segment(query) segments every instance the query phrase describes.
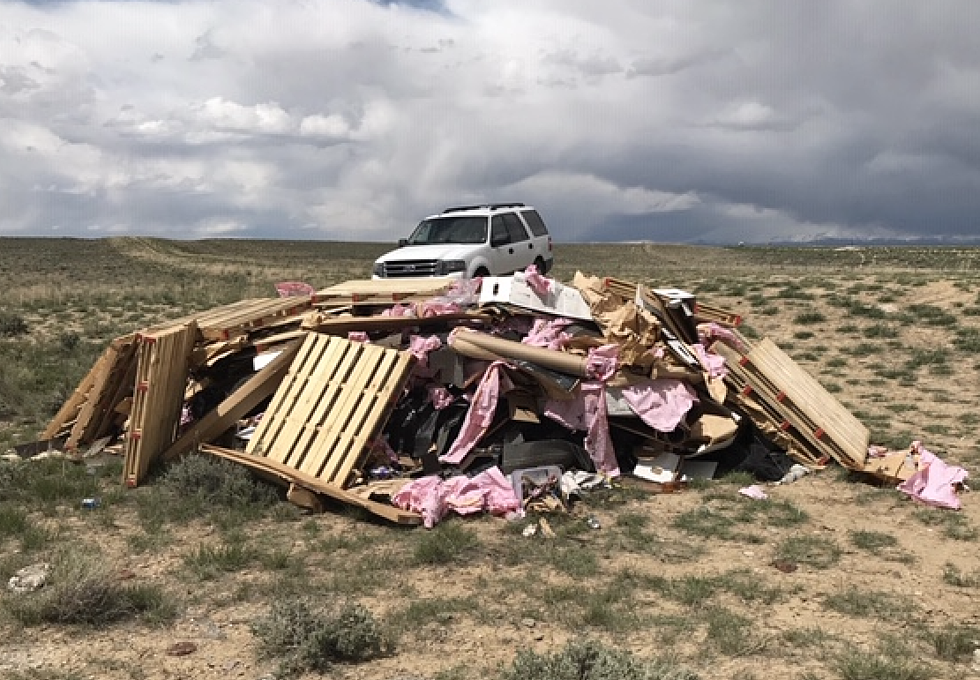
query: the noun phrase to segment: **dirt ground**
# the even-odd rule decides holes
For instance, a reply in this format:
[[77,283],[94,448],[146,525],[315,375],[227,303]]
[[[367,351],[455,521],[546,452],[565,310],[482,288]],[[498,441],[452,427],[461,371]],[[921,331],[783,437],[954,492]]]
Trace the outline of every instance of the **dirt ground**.
[[[137,509],[128,501],[93,513],[66,506],[44,519],[61,542],[96,545],[110,565],[131,582],[161,584],[181,605],[174,622],[160,628],[136,621],[104,628],[0,625],[0,675],[22,679],[274,678],[278,661],[260,657],[252,626],[285,591],[326,598],[353,597],[398,630],[395,652],[362,665],[340,665],[322,676],[369,680],[460,680],[492,677],[522,649],[552,653],[577,636],[591,637],[644,658],[667,658],[705,678],[933,678],[980,677],[970,653],[946,654],[936,641],[944,630],[976,633],[975,647],[980,649],[980,512],[977,494],[963,491],[961,511],[924,508],[892,488],[849,476],[833,464],[790,485],[766,486],[769,501],[755,501],[738,495],[739,484],[717,482],[668,494],[600,492],[584,497],[571,517],[552,517],[559,538],[525,537],[500,517],[452,521],[474,537],[469,548],[447,564],[420,564],[414,559],[424,528],[406,531],[337,509],[288,521],[262,519],[247,526],[248,544],[286,552],[302,574],[278,573],[258,563],[205,580],[188,575],[187,554],[198,546],[221,543],[223,532],[204,519],[168,529],[166,542],[147,550],[133,550],[133,537],[144,535]],[[786,349],[870,427],[874,438],[898,449],[917,438],[928,449],[976,476],[980,362],[957,346],[950,327],[927,323],[921,315],[937,308],[957,316],[958,329],[977,329],[980,285],[957,274],[923,273],[907,284],[893,270],[777,270],[749,276],[749,289],[720,286],[704,296],[713,303],[744,313],[748,324]],[[839,549],[827,565],[804,553],[788,567],[781,558],[788,540]],[[747,507],[785,502],[806,518],[793,525]],[[691,517],[697,514],[734,521],[729,534],[692,531]],[[884,314],[865,318],[831,304],[833,295],[859,300]],[[885,372],[926,356],[908,377],[882,378]],[[923,673],[900,675],[886,665],[900,659]],[[798,315],[816,308],[824,320],[801,327]],[[857,658],[884,659],[884,668],[858,668]],[[779,296],[799,283],[812,297]],[[586,515],[599,519],[599,529],[580,529]],[[715,582],[706,594],[678,592]],[[177,656],[174,645],[190,642],[191,652]],[[870,547],[860,539],[871,535],[885,545]],[[907,312],[915,304],[921,317]]]

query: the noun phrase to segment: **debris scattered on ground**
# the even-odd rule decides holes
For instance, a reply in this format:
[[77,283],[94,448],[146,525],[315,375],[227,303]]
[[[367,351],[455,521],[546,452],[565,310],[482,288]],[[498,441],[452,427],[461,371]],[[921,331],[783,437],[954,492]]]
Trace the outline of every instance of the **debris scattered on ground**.
[[[532,268],[503,278],[352,281],[318,291],[298,281],[277,286],[278,297],[243,300],[114,339],[26,455],[61,449],[77,459],[92,451],[123,453],[126,485],[143,484],[151,465],[197,451],[234,461],[287,485],[289,500],[312,511],[322,509],[324,497],[358,506],[396,523],[433,525],[448,513],[516,516],[530,512],[562,512],[591,488],[623,483],[661,493],[679,490],[691,480],[745,470],[761,482],[787,484],[833,463],[901,488],[926,503],[955,508],[967,474],[960,468],[949,468],[917,442],[906,452],[870,446],[868,429],[768,337],[753,342],[739,332],[741,317],[680,290],[577,274],[569,285],[540,275]],[[743,493],[764,500],[763,487],[752,486]],[[544,522],[536,530],[548,537],[551,528]]]

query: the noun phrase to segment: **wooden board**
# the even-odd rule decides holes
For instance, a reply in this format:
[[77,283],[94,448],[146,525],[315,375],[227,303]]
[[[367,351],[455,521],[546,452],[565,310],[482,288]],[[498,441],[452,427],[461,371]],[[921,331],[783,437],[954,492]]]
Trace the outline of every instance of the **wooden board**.
[[311,314],[304,323],[304,328],[333,335],[345,335],[352,331],[375,332],[392,332],[415,327],[422,328],[441,325],[452,326],[471,323],[477,325],[489,323],[491,319],[490,315],[477,313],[454,313],[424,317],[362,316],[330,316]]
[[239,463],[259,472],[269,474],[285,481],[325,495],[339,501],[362,508],[395,523],[409,525],[420,525],[423,519],[419,514],[365,498],[283,464],[265,457],[211,445],[204,445],[199,449],[204,453],[215,455]]
[[379,433],[410,374],[414,359],[411,354],[366,343],[351,342],[338,337],[311,333],[304,342],[247,447],[248,453],[265,457],[339,488],[347,487],[350,474],[366,452],[372,439]]
[[153,460],[174,441],[179,420],[187,380],[189,359],[198,331],[195,323],[191,322],[149,335],[140,335],[137,342],[137,365],[133,404],[126,440],[126,452],[124,479],[128,486],[136,486],[145,476]]
[[317,291],[313,297],[314,303],[334,304],[343,303],[356,305],[361,304],[389,305],[401,302],[422,301],[446,292],[457,279],[442,277],[436,278],[363,280],[352,280]]
[[151,335],[158,331],[192,322],[197,324],[201,338],[212,341],[231,340],[254,330],[271,326],[280,323],[289,317],[300,315],[312,307],[311,297],[289,297],[287,298],[263,298],[245,299],[226,305],[188,315],[159,326],[152,327],[144,331],[143,335]]

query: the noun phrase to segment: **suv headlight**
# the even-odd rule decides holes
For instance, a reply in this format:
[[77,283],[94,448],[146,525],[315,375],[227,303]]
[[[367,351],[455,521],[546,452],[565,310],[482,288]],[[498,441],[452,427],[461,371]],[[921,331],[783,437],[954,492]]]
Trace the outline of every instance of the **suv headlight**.
[[385,274],[385,270],[383,262],[375,262],[373,266],[372,274],[380,278],[383,278]]
[[442,260],[437,262],[435,272],[437,276],[444,276],[456,272],[462,272],[466,270],[466,262],[463,260]]

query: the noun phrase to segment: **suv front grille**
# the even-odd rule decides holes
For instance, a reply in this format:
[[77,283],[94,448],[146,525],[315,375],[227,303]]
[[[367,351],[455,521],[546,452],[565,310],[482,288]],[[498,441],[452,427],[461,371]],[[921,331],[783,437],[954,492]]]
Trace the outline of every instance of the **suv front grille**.
[[437,260],[403,260],[384,263],[384,278],[394,278],[435,276]]

